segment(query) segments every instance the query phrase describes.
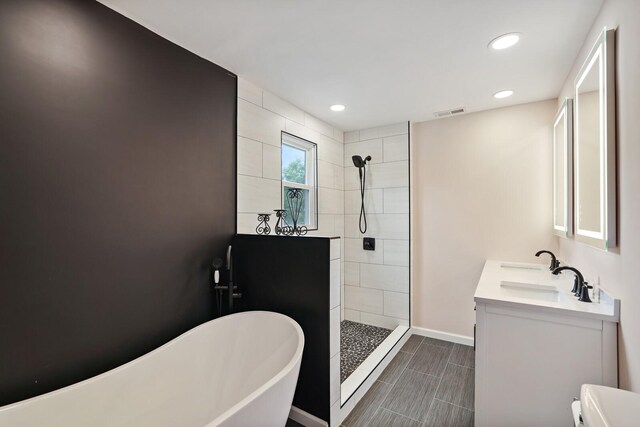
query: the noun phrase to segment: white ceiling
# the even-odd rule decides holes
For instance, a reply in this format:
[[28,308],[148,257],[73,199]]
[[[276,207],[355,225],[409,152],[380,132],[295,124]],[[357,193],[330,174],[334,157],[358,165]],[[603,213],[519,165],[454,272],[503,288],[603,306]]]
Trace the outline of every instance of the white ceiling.
[[[190,0],[99,0],[108,6],[183,47],[226,68],[276,94],[312,114],[346,131],[408,120],[419,121],[433,119],[433,112],[463,106],[470,112],[556,97],[603,1],[602,0]],[[502,51],[487,49],[488,42],[498,35],[513,31],[522,33],[522,40],[515,47]],[[501,89],[514,89],[515,96],[497,101],[491,95]],[[347,110],[341,113],[330,112],[329,106],[336,103],[346,104]]]

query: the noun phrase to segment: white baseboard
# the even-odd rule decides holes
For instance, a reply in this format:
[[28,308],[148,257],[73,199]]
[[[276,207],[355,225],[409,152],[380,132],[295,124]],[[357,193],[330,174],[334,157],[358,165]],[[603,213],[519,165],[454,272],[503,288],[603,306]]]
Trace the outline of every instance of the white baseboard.
[[305,411],[294,406],[292,406],[289,414],[289,418],[301,424],[306,427],[327,427],[329,423]]
[[412,326],[411,331],[414,334],[422,336],[428,337],[460,344],[470,346],[474,346],[474,338],[467,336],[444,332],[420,327]]

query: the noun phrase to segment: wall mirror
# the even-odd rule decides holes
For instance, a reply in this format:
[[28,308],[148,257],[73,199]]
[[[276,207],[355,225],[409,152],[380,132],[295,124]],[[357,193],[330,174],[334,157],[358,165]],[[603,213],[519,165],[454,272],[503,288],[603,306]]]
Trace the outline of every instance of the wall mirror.
[[572,210],[573,194],[572,190],[573,142],[573,100],[566,98],[555,118],[553,130],[553,229],[554,233],[562,237],[568,237],[572,232]]
[[605,28],[591,50],[575,81],[575,146],[575,239],[604,250],[616,246],[616,170],[615,99],[615,32]]

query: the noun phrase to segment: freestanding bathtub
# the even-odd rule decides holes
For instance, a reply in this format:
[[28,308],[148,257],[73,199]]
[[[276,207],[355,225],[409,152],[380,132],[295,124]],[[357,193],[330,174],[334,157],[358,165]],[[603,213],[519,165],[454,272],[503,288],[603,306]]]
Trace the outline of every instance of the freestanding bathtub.
[[158,427],[222,426],[237,427],[265,426],[284,427],[290,410],[297,381],[304,344],[304,335],[299,325],[287,316],[272,312],[254,311],[225,316],[198,326],[151,352],[124,365],[92,378],[52,392],[0,408],[0,426],[23,427],[151,426]]

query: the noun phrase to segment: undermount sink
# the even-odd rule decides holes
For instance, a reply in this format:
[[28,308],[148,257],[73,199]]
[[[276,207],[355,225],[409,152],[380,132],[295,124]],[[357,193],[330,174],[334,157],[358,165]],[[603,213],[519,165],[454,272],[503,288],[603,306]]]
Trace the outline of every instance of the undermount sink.
[[638,425],[637,408],[640,407],[640,394],[635,393],[610,387],[590,384],[584,384],[581,388],[581,394],[580,398],[582,418],[586,427],[629,427]]
[[504,262],[500,264],[500,268],[511,270],[534,271],[544,271],[548,269],[545,266],[541,265],[521,263]]
[[509,281],[501,281],[500,284],[502,290],[506,295],[516,297],[546,301],[558,301],[559,297],[559,292],[556,286],[552,285],[536,283]]

